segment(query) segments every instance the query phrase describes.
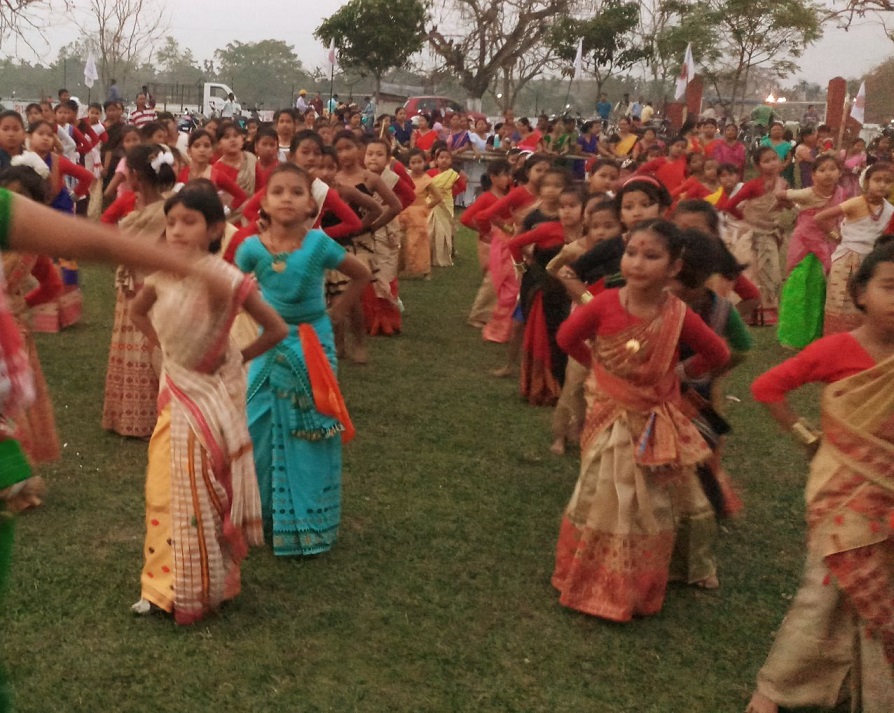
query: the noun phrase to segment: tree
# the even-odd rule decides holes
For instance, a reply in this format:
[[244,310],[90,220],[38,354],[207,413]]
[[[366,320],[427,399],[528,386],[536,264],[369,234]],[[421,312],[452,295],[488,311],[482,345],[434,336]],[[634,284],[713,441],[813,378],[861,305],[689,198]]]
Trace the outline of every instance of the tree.
[[276,102],[286,105],[291,104],[294,82],[307,81],[307,75],[303,72],[301,63],[292,46],[281,40],[269,39],[254,43],[230,42],[225,48],[216,50],[214,55],[217,62],[217,73],[221,81],[228,82],[239,96],[242,103],[258,106],[268,102]]
[[182,50],[176,40],[171,36],[167,36],[163,45],[156,51],[156,65],[160,71],[159,78],[162,82],[191,85],[195,84],[203,78],[204,73],[189,48]]
[[339,62],[343,68],[353,70],[363,77],[372,76],[375,80],[375,93],[377,100],[383,75],[391,69],[405,66],[410,57],[421,49],[425,38],[425,27],[428,17],[427,6],[420,0],[351,0],[329,17],[315,30],[314,35],[327,46],[333,41],[339,52]]
[[713,85],[724,104],[733,109],[741,105],[754,70],[760,68],[766,69],[774,78],[784,78],[798,68],[795,60],[801,56],[807,46],[821,37],[822,31],[818,8],[805,0],[705,0],[694,5],[693,13],[698,13],[701,22],[714,29],[714,54],[708,58],[696,58],[706,79]]
[[[554,19],[567,14],[572,5],[572,0],[445,0],[440,16],[429,30],[427,37],[431,49],[445,68],[451,70],[457,77],[472,103],[479,105],[481,99],[501,72],[510,72],[522,59],[543,44]],[[543,65],[528,69],[525,76],[529,79],[541,71]]]
[[575,59],[578,45],[582,40],[582,62],[595,76],[598,96],[607,78],[616,72],[628,70],[638,63],[650,57],[652,53],[651,47],[637,42],[636,31],[640,22],[639,3],[620,0],[603,0],[588,19],[578,19],[572,16],[560,17],[554,24],[547,40],[567,66]]
[[108,88],[113,78],[124,82],[140,63],[147,63],[151,58],[153,47],[162,40],[167,27],[164,0],[91,0],[84,16],[76,20],[78,26],[96,48],[98,64],[97,68],[102,84]]
[[18,39],[24,39],[24,33],[34,31],[40,32],[42,28],[41,17],[41,11],[48,8],[47,0],[1,0],[0,5],[0,39],[13,35]]

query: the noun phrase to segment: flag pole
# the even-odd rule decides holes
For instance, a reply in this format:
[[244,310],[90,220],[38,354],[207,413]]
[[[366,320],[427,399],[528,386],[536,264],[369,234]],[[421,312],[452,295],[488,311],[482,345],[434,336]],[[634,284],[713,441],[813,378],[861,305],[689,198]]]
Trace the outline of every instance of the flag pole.
[[[329,97],[329,101],[327,105],[327,110],[332,106],[333,94],[334,72],[334,63],[331,63],[330,70],[330,78]],[[329,115],[331,116],[332,111]]]

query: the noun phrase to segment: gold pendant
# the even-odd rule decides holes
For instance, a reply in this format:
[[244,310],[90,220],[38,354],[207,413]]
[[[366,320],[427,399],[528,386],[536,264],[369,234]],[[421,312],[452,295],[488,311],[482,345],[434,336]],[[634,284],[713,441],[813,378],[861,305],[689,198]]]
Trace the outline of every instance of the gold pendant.
[[628,354],[632,356],[636,354],[640,351],[641,347],[641,342],[637,339],[634,338],[627,341],[625,345],[625,348]]
[[282,260],[274,260],[271,266],[274,271],[278,273],[284,272],[286,268],[286,263]]

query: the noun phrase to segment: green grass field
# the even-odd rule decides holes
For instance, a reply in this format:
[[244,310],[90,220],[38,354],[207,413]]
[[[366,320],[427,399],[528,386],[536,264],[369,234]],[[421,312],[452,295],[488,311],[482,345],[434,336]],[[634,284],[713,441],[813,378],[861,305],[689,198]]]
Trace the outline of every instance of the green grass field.
[[[405,335],[373,341],[371,366],[343,365],[340,378],[359,433],[345,456],[344,515],[339,543],[330,554],[306,560],[274,559],[269,549],[255,550],[243,567],[244,593],[220,613],[192,628],[178,628],[166,617],[135,618],[128,606],[139,597],[146,443],[104,433],[100,427],[103,382],[114,301],[111,269],[83,269],[87,316],[84,323],[59,335],[40,335],[39,346],[65,447],[63,462],[42,470],[51,490],[45,507],[20,518],[12,579],[0,628],[0,654],[9,666],[21,713],[124,711],[302,712],[331,711],[564,711],[660,713],[742,711],[761,663],[797,585],[804,552],[802,491],[807,469],[804,457],[749,398],[748,385],[755,375],[785,357],[768,329],[756,331],[756,354],[727,381],[733,427],[727,461],[747,503],[742,518],[724,525],[717,547],[721,588],[714,593],[673,585],[661,615],[619,626],[562,609],[549,583],[559,519],[577,478],[576,451],[558,459],[548,453],[550,410],[527,406],[518,399],[516,382],[488,376],[503,358],[503,347],[486,344],[464,321],[479,281],[472,235],[461,231],[457,266],[436,271],[432,282],[404,281]],[[816,390],[795,400],[815,416]]]

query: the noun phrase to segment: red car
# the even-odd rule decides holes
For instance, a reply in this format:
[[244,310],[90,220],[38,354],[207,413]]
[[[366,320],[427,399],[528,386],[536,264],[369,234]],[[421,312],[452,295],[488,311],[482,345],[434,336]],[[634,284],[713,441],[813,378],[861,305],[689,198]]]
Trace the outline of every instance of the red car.
[[408,118],[421,113],[430,114],[436,110],[443,118],[454,113],[461,113],[477,121],[479,118],[486,120],[486,116],[480,112],[467,111],[457,102],[447,97],[439,96],[418,96],[414,97],[409,97],[404,105]]

